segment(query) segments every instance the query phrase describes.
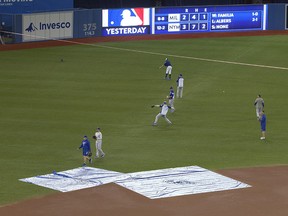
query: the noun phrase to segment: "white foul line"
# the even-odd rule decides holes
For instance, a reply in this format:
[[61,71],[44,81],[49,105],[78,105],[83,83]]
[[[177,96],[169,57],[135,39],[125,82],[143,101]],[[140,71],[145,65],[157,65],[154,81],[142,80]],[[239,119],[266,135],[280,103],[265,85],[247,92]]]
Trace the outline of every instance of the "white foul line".
[[288,70],[288,68],[282,67],[273,66],[265,65],[252,64],[248,63],[234,62],[221,60],[207,59],[203,58],[193,57],[178,55],[166,54],[153,52],[137,50],[122,48],[113,47],[101,45],[93,45],[95,46],[105,48],[120,50],[124,51],[141,53],[154,55],[158,55],[178,58],[189,59],[197,60],[202,61],[212,62],[229,64],[240,65],[255,67],[267,68],[274,69],[284,70]]
[[[102,45],[92,44],[78,42],[66,40],[56,39],[49,39],[51,40],[64,42],[78,45],[82,45],[98,47],[110,49],[121,50],[121,51],[134,52],[146,54],[155,55],[165,56],[185,59],[190,59],[202,61],[212,62],[228,64],[240,65],[247,66],[255,67],[266,68],[282,70],[288,70],[288,68],[282,67],[273,66],[265,65],[251,64],[247,63],[235,62],[221,60],[209,59],[194,57],[185,56],[168,54],[159,53],[146,51],[136,50],[124,48],[120,48]],[[47,37],[38,36],[34,36],[40,38],[44,39]],[[15,33],[13,34],[20,35],[24,35],[26,34]],[[5,33],[7,31],[1,31]]]

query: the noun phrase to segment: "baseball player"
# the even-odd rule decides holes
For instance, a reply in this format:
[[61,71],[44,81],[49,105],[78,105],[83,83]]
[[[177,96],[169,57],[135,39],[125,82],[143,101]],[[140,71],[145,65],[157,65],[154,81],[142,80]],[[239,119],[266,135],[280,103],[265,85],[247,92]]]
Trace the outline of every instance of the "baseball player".
[[260,117],[260,113],[263,111],[264,107],[264,101],[260,94],[258,95],[257,96],[257,97],[254,103],[254,105],[256,109],[256,114],[258,121]]
[[178,98],[182,98],[183,94],[184,83],[184,79],[182,75],[183,74],[179,74],[178,78],[176,82],[177,82],[177,92],[176,97]]
[[172,124],[172,122],[168,119],[166,115],[167,115],[168,110],[172,108],[166,104],[168,103],[165,101],[164,100],[163,104],[159,105],[154,105],[150,106],[153,108],[156,107],[160,107],[161,109],[160,113],[156,115],[155,120],[153,124],[153,126],[156,126],[159,118],[162,117],[170,124]]
[[265,140],[266,136],[265,138],[266,128],[266,116],[264,112],[264,111],[265,110],[261,111],[259,115],[260,115],[259,119],[260,123],[262,136],[260,138],[261,140]]
[[174,98],[175,96],[173,87],[171,85],[170,89],[169,96],[166,97],[170,100],[168,101],[170,108],[171,106],[171,112],[174,112],[175,111],[174,104]]
[[105,155],[105,154],[102,149],[102,135],[100,127],[99,129],[98,127],[96,133],[95,131],[95,135],[94,137],[96,140],[95,147],[96,145],[96,156],[94,157],[98,158],[99,157],[99,153],[100,153],[100,157],[104,157]]
[[83,166],[86,166],[86,162],[88,158],[89,163],[92,163],[92,159],[91,157],[92,155],[91,150],[90,143],[86,135],[83,138],[83,140],[79,148],[80,150],[82,147],[83,162],[84,160]]
[[164,64],[159,67],[160,68],[162,68],[164,65],[166,68],[165,79],[171,80],[172,69],[172,65],[170,61],[169,62],[168,58],[166,58]]

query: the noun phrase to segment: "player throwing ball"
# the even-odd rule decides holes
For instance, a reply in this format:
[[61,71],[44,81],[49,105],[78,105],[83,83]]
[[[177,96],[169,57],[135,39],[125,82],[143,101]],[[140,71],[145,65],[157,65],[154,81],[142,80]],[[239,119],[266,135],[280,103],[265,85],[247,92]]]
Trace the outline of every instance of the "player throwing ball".
[[96,139],[96,144],[95,142],[96,150],[96,156],[94,157],[98,158],[99,157],[99,153],[102,158],[103,156],[104,158],[105,154],[102,149],[102,135],[101,130],[98,126],[96,133],[95,131],[95,136],[94,134],[93,138]]
[[167,115],[168,110],[172,108],[166,104],[168,103],[165,101],[164,100],[163,104],[159,105],[152,105],[151,108],[158,107],[162,108],[161,109],[160,113],[156,115],[155,120],[153,124],[153,126],[156,126],[158,121],[160,117],[162,117],[170,124],[172,124],[172,122],[168,119],[166,115]]

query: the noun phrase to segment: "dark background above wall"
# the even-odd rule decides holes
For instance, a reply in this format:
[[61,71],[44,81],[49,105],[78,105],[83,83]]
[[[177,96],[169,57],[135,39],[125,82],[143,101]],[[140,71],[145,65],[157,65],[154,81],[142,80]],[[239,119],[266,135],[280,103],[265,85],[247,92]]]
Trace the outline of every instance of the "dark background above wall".
[[144,7],[155,7],[164,6],[162,7],[171,6],[183,6],[204,5],[220,5],[243,4],[250,4],[273,3],[287,3],[287,0],[136,0],[138,1],[125,0],[74,0],[74,7],[77,8],[117,8]]

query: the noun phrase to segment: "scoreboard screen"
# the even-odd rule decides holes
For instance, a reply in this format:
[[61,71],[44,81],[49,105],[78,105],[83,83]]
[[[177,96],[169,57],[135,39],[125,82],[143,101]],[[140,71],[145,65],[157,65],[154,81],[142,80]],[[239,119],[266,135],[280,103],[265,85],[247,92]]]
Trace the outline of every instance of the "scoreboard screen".
[[211,32],[232,31],[255,30],[266,30],[266,23],[267,5],[246,5],[244,6],[209,6],[168,8],[155,8],[152,12],[153,16],[152,17],[151,33],[154,34],[186,33],[201,32]]

